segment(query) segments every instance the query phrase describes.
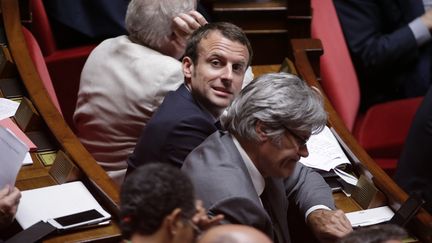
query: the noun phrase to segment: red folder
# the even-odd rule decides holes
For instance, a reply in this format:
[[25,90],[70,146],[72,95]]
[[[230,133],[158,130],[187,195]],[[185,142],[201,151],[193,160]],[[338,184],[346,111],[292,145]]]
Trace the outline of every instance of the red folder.
[[5,118],[7,119],[0,120],[0,126],[10,129],[19,139],[29,147],[29,151],[36,151],[37,149],[36,145],[32,142],[22,130],[9,118]]

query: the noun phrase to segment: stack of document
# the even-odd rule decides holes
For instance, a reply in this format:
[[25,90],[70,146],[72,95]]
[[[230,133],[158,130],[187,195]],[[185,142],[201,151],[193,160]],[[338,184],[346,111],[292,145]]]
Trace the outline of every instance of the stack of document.
[[348,213],[345,214],[353,227],[367,226],[381,223],[389,221],[392,217],[393,217],[394,213],[389,206],[385,206],[381,207],[375,208]]
[[340,177],[346,182],[352,185],[356,185],[358,180],[357,178],[345,172],[338,167],[345,164],[350,164],[350,162],[340,146],[337,140],[329,128],[326,126],[323,131],[317,134],[311,136],[307,144],[309,156],[305,158],[301,158],[299,162],[309,167],[318,169],[320,170],[329,171],[333,169],[336,174]]
[[82,182],[77,181],[58,185],[34,189],[32,190],[22,191],[22,195],[16,216],[16,219],[23,229],[25,229],[40,221],[50,221],[48,220],[75,214],[94,209],[104,216],[104,219],[110,219],[110,214],[105,211],[88,190]]
[[20,161],[25,165],[33,163],[29,151],[36,151],[37,149],[36,145],[31,141],[9,117],[14,116],[18,108],[19,103],[5,98],[0,98],[0,127],[7,128],[11,132],[21,141],[27,145],[27,152],[24,158]]

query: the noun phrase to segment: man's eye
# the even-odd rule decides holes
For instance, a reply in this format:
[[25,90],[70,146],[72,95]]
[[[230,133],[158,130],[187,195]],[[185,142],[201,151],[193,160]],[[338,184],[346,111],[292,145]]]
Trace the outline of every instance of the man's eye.
[[239,72],[245,71],[244,70],[244,65],[240,64],[234,64],[233,66],[233,70]]
[[220,66],[221,62],[218,60],[212,60],[211,63],[213,66]]

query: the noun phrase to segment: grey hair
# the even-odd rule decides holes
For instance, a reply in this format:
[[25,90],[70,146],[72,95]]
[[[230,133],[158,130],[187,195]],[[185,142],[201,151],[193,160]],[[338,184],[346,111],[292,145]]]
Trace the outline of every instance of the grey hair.
[[267,136],[272,140],[278,142],[287,129],[300,132],[317,133],[323,129],[327,120],[327,114],[323,106],[323,100],[320,94],[315,90],[311,88],[302,80],[295,75],[284,73],[269,73],[261,76],[255,79],[241,91],[239,95],[232,103],[228,109],[225,117],[223,117],[222,123],[226,130],[233,134],[237,135],[244,139],[252,140],[256,142],[260,141],[255,129],[257,122],[261,121],[265,127]]
[[196,0],[178,0],[174,1],[170,0],[131,0],[128,6],[126,14],[125,25],[131,39],[136,42],[150,47],[154,49],[159,49],[172,33],[172,20],[181,13],[186,13],[196,9]]

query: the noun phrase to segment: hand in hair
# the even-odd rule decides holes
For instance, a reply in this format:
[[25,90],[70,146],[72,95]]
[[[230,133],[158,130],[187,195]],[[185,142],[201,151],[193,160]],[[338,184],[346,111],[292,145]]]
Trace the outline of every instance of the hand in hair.
[[179,46],[183,46],[184,47],[186,46],[186,42],[190,35],[197,29],[201,26],[207,24],[207,21],[199,12],[195,11],[190,11],[188,14],[182,13],[178,16],[173,19],[173,32],[176,37],[176,41]]

